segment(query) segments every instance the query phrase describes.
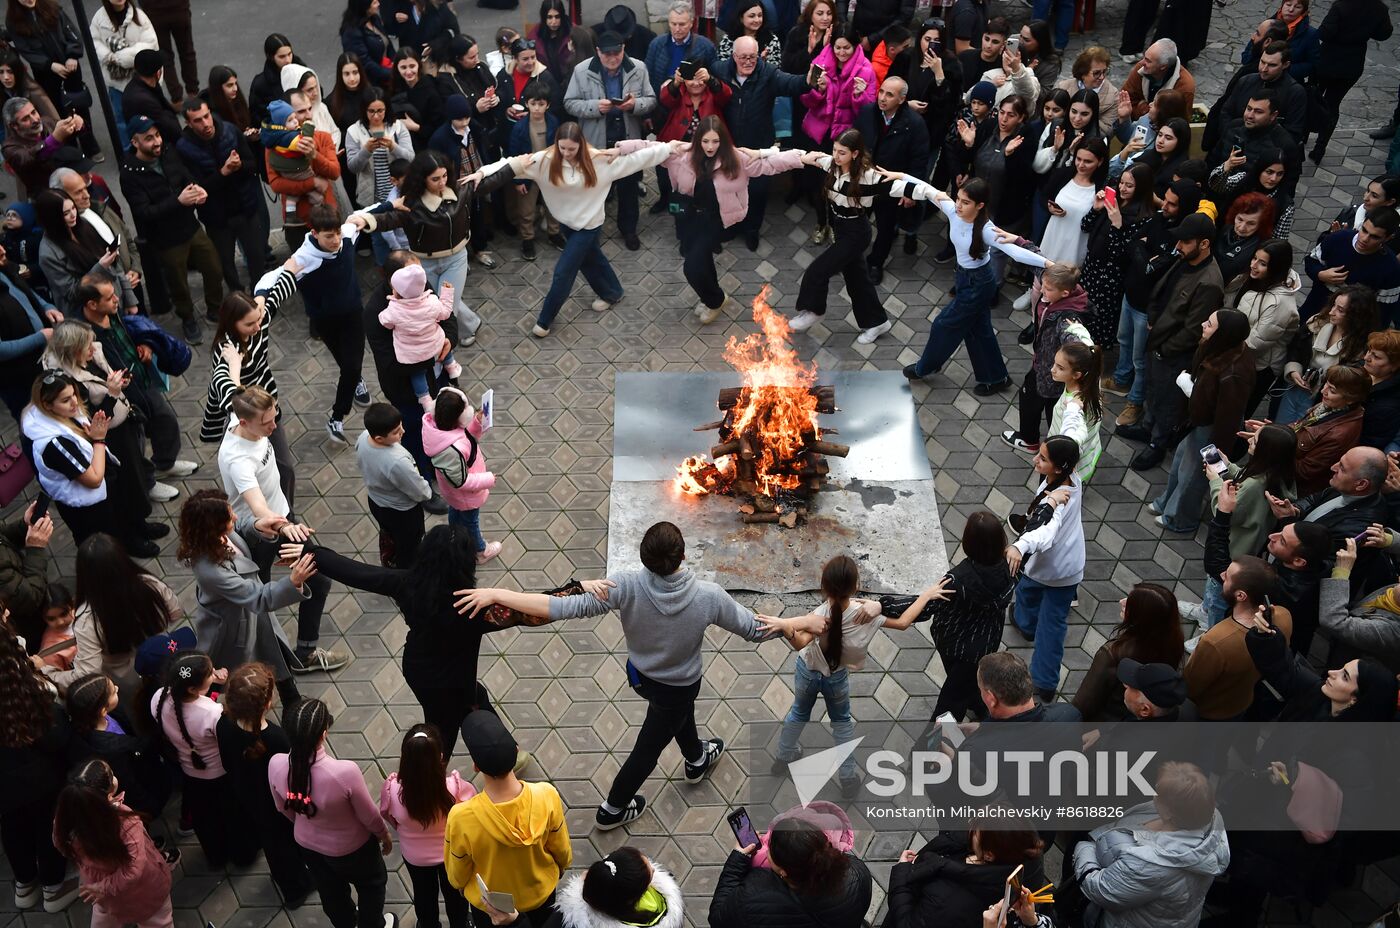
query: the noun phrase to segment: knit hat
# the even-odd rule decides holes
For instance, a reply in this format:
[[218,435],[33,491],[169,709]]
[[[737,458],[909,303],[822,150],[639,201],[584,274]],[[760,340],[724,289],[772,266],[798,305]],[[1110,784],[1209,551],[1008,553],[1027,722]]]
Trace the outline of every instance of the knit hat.
[[991,106],[995,100],[997,89],[996,85],[988,81],[983,80],[976,83],[971,90],[969,96],[969,102],[974,101],[979,101]]
[[446,99],[443,106],[444,115],[446,119],[451,120],[469,118],[472,114],[472,106],[467,97],[461,94],[453,94]]
[[178,653],[195,649],[197,644],[195,634],[190,627],[180,627],[167,634],[163,633],[147,638],[136,650],[133,661],[134,668],[140,676],[146,677],[158,675],[169,658]]
[[134,66],[138,75],[145,77],[155,77],[164,66],[165,62],[164,56],[160,51],[152,49],[144,49],[136,54],[134,61]]
[[423,294],[426,284],[426,275],[422,266],[418,264],[411,264],[403,267],[393,273],[390,279],[394,292],[408,299],[416,298]]
[[280,127],[286,126],[293,112],[291,105],[284,100],[274,100],[267,106],[268,116],[268,125]]

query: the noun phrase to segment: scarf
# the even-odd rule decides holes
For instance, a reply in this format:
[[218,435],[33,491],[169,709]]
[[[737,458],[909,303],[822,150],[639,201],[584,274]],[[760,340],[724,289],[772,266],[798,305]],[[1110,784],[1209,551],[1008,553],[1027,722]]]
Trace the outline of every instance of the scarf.
[[1368,601],[1362,604],[1363,608],[1384,611],[1400,617],[1400,585],[1392,585]]

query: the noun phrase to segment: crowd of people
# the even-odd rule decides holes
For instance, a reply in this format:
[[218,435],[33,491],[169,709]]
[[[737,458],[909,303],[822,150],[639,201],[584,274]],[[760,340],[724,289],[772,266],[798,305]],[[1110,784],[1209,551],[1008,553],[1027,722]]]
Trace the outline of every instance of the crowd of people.
[[[1215,101],[1200,98],[1190,67],[1205,45],[1212,3],[1169,2],[1148,44],[1156,2],[1131,0],[1118,54],[1095,44],[1066,57],[1073,5],[1039,0],[1019,27],[978,0],[911,9],[887,2],[736,0],[707,19],[675,0],[658,35],[622,5],[585,27],[577,4],[543,0],[536,26],[478,43],[445,0],[348,0],[337,31],[344,54],[314,71],[283,33],[266,36],[263,69],[246,82],[226,64],[199,71],[188,1],[105,0],[80,30],[55,0],[8,0],[0,66],[3,163],[20,187],[0,234],[0,395],[23,436],[4,460],[32,466],[41,495],[0,531],[0,834],[18,909],[60,913],[81,896],[96,926],[172,926],[171,873],[181,856],[167,810],[214,870],[249,865],[260,851],[288,909],[315,893],[334,928],[387,926],[385,861],[398,840],[420,926],[464,925],[663,926],[696,922],[665,862],[623,845],[574,875],[565,794],[519,776],[530,762],[476,672],[483,634],[617,612],[644,724],[593,815],[599,831],[648,815],[644,786],[673,741],[688,785],[705,782],[727,749],[695,725],[709,627],[755,642],[784,638],[798,654],[773,772],[794,761],[819,696],[837,742],[855,739],[850,683],[878,632],[927,622],[945,672],[934,710],[988,745],[1012,722],[1396,721],[1400,615],[1400,138],[1383,174],[1335,197],[1352,204],[1316,230],[1296,204],[1305,159],[1326,159],[1343,101],[1392,25],[1383,0],[1337,0],[1313,27],[1307,0],[1285,0],[1242,41],[1238,69]],[[646,169],[655,171],[652,231],[671,230],[699,325],[740,315],[714,260],[730,242],[761,252],[770,198],[815,213],[788,331],[828,324],[831,281],[840,275],[862,345],[889,338],[887,265],[894,246],[956,271],[907,379],[935,379],[965,346],[978,398],[1014,387],[991,315],[1011,282],[1030,356],[1005,444],[1026,456],[1035,495],[1022,512],[968,516],[952,569],[915,595],[862,598],[858,562],[837,554],[811,579],[823,603],[801,617],[760,616],[686,568],[686,538],[660,521],[642,539],[639,568],[537,594],[477,586],[477,568],[501,554],[480,523],[494,485],[491,399],[470,397],[462,369],[485,324],[472,276],[515,259],[554,262],[531,335],[562,338],[580,272],[600,314],[627,298],[604,247],[610,211],[623,249],[639,251]],[[1299,788],[1353,790],[1355,760],[1287,744],[1258,771],[1209,753],[1155,769],[1156,798],[1087,833],[1057,834],[974,819],[903,855],[889,876],[887,926],[1256,925],[1271,898],[1318,906],[1360,866],[1394,853],[1392,833],[1256,832],[1231,826],[1230,803],[1244,773],[1286,805]],[[1148,506],[1164,538],[1205,535],[1199,604],[1153,582],[1134,585],[1077,690],[1067,690],[1063,654],[1086,563],[1083,507],[1109,432],[1137,446],[1130,467],[1167,478]],[[714,925],[863,924],[873,882],[838,805],[783,814],[733,851],[718,878],[707,919]],[[376,802],[358,765],[327,752],[328,705],[299,691],[298,676],[337,672],[351,656],[322,643],[322,616],[334,584],[388,596],[407,625],[401,672],[421,711]],[[373,563],[328,548],[306,522],[272,357],[277,319],[297,298],[337,374],[323,407],[327,441],[352,443],[380,541]],[[218,479],[189,455],[169,381],[209,364],[198,432]],[[117,196],[99,174],[93,86],[105,87],[120,144]],[[1065,861],[1055,903],[1002,893],[1013,870],[1029,888],[1057,843]],[[172,557],[194,575],[189,603],[139,562]],[[71,578],[52,568],[56,519],[77,548]],[[861,793],[853,754],[836,776],[843,798]],[[482,785],[451,767],[460,739]],[[1032,653],[1028,663],[1002,647],[1005,625]],[[102,66],[101,85],[83,78],[88,41]],[[367,344],[382,402],[363,372]],[[153,505],[178,501],[174,526]],[[292,636],[278,614],[297,607]]]

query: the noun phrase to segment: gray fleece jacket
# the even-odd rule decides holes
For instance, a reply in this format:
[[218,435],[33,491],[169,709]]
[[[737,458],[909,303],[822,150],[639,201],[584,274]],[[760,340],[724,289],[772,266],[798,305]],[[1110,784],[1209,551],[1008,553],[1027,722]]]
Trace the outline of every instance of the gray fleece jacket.
[[586,594],[551,598],[549,619],[555,621],[601,615],[613,609],[618,612],[629,651],[629,659],[637,671],[651,680],[673,686],[687,686],[699,680],[703,672],[701,652],[707,628],[713,624],[753,642],[766,637],[752,611],[740,605],[723,589],[713,582],[699,580],[685,567],[664,578],[640,567],[607,578],[616,584],[605,602]]

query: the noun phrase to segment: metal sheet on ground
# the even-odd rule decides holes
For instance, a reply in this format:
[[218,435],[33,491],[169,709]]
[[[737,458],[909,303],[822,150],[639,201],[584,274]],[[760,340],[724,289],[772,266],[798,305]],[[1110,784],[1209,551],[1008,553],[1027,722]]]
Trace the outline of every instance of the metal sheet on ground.
[[861,588],[871,592],[917,593],[941,577],[947,568],[933,479],[868,482],[855,479],[819,493],[818,507],[803,526],[788,530],[772,524],[742,524],[733,498],[720,496],[691,497],[677,492],[670,481],[618,481],[611,486],[607,568],[609,573],[640,566],[637,549],[647,528],[659,520],[672,521],[680,527],[687,541],[687,565],[701,578],[713,581],[726,589],[790,594],[817,588],[823,563],[834,554],[847,553],[860,565]]
[[[740,377],[735,371],[682,373],[662,372],[618,372],[615,379],[614,482],[669,480],[682,460],[691,455],[707,452],[718,433],[693,431],[696,426],[719,419],[716,402],[720,389],[740,385]],[[829,458],[830,475],[834,480],[909,481],[932,477],[908,382],[900,372],[822,372],[817,380],[835,386],[838,412],[818,417],[822,427],[837,429],[835,441],[852,446],[848,458]]]

